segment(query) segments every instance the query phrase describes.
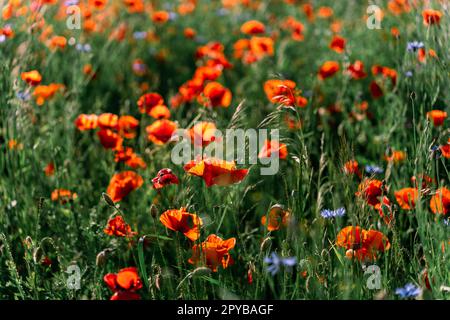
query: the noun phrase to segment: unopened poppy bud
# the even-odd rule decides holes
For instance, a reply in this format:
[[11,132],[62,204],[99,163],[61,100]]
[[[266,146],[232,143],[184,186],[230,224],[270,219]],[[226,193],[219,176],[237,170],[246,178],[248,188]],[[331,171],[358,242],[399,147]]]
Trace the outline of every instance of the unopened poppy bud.
[[43,251],[41,247],[38,247],[34,250],[33,255],[33,259],[34,263],[39,264],[41,260],[43,255]]
[[150,213],[153,218],[156,218],[158,216],[159,212],[159,211],[156,205],[152,204],[150,208]]
[[104,200],[109,206],[114,207],[115,207],[115,205],[113,201],[110,196],[106,193],[102,193],[102,196]]
[[350,250],[347,250],[345,254],[346,256],[347,257],[345,258],[352,259],[354,255],[354,253],[353,249],[348,249]]
[[105,251],[101,251],[101,252],[97,254],[96,259],[96,266],[103,266],[106,262],[107,259]]

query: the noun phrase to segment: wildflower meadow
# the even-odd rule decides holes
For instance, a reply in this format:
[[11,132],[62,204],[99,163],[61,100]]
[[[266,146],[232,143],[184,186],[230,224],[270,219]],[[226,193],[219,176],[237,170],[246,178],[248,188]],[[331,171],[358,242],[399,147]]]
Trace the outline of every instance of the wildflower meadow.
[[444,300],[450,298],[450,123],[448,115],[450,102],[450,2],[440,0],[0,0],[0,300],[311,300]]

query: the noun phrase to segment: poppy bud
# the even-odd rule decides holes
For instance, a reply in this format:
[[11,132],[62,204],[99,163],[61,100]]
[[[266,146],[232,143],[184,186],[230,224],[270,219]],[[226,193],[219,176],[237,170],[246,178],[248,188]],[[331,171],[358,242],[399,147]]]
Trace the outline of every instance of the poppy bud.
[[102,193],[102,196],[104,200],[109,206],[114,207],[115,207],[115,205],[113,201],[110,196],[106,193]]
[[153,218],[156,218],[158,216],[159,212],[159,211],[156,205],[152,204],[150,207],[150,213]]
[[97,254],[96,259],[96,266],[102,266],[106,263],[108,255],[111,251],[111,249],[104,249],[104,250]]

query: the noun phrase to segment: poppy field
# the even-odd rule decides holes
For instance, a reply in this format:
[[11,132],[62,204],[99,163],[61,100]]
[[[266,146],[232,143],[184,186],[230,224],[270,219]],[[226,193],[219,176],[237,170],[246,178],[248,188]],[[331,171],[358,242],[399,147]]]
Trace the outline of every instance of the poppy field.
[[450,4],[445,0],[169,0],[1,0],[0,33],[0,300],[95,300],[322,299],[327,300],[450,299],[450,132],[448,112],[450,103]]

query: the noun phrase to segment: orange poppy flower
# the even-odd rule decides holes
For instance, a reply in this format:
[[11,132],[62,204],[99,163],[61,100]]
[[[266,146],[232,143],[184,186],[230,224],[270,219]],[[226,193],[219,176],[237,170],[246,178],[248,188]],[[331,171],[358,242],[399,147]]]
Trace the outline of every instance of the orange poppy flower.
[[46,176],[53,176],[55,171],[55,167],[53,162],[49,162],[45,168],[44,167],[44,172]]
[[342,36],[335,35],[331,41],[329,47],[334,51],[338,53],[343,53],[345,50],[346,41],[345,38],[341,37]]
[[374,209],[378,210],[380,217],[383,218],[384,222],[388,225],[390,225],[394,218],[393,214],[391,201],[385,196],[383,196],[381,202],[375,205]]
[[450,158],[450,138],[447,143],[447,144],[440,146],[440,149],[442,156],[448,159]]
[[336,245],[348,249],[354,249],[352,250],[360,249],[362,246],[363,239],[365,236],[366,231],[358,226],[354,227],[355,226],[348,226],[344,228],[338,233],[336,240]]
[[158,120],[146,127],[146,131],[148,136],[148,140],[149,140],[158,145],[164,144],[168,142],[177,129],[177,125],[175,122],[165,119],[161,119],[163,120]]
[[386,154],[384,157],[385,160],[389,162],[394,162],[392,163],[396,164],[400,163],[405,160],[407,156],[405,152],[404,151],[394,150],[393,150],[391,155]]
[[58,49],[63,49],[65,48],[67,43],[67,39],[65,37],[61,36],[54,36],[50,39],[50,43],[49,45],[51,49],[55,49],[60,48]]
[[244,179],[248,173],[248,169],[236,169],[236,166],[234,162],[228,162],[224,160],[215,159],[214,157],[209,159],[204,159],[200,161],[192,161],[184,166],[184,170],[189,174],[197,176],[202,178],[205,182],[208,187],[215,185],[225,186],[226,185],[237,183]]
[[109,195],[113,202],[117,202],[121,200],[128,195],[132,191],[141,187],[143,183],[143,178],[135,172],[131,171],[125,171],[113,175],[108,186],[106,193]]
[[183,32],[184,36],[189,39],[193,39],[196,35],[196,31],[192,28],[185,28]]
[[391,30],[391,35],[396,38],[398,38],[400,35],[400,30],[396,27],[392,27]]
[[359,227],[348,226],[342,229],[338,234],[336,240],[336,245],[347,249],[346,253],[346,257],[351,259],[354,257],[361,261],[372,261],[377,259],[377,253],[389,250],[390,246],[390,242],[384,234],[378,231],[372,230],[367,231]]
[[393,13],[395,15],[399,15],[403,13],[407,13],[410,12],[411,8],[408,2],[408,0],[390,0],[388,3],[388,7],[389,11]]
[[450,212],[450,190],[445,187],[443,187],[438,189],[431,199],[430,204],[431,211],[435,214],[441,214],[445,215]]
[[361,177],[361,173],[359,169],[359,165],[357,161],[355,160],[348,160],[344,165],[344,173],[348,175],[351,175],[355,174],[360,177]]
[[193,127],[189,129],[188,133],[193,144],[202,145],[200,146],[205,147],[216,139],[215,135],[217,129],[215,123],[211,122],[205,122],[200,122],[196,123]]
[[143,287],[142,282],[138,274],[137,268],[133,267],[129,267],[120,270],[117,274],[109,273],[105,275],[103,279],[106,284],[108,288],[114,292],[114,294],[111,298],[111,300],[140,300],[140,295],[135,292]]
[[258,60],[266,56],[273,56],[274,54],[274,44],[272,39],[268,37],[252,37],[249,44],[251,52]]
[[364,70],[364,66],[362,62],[360,60],[356,60],[354,63],[349,65],[346,72],[351,78],[356,80],[365,78],[367,75],[367,74]]
[[339,63],[336,61],[327,61],[320,67],[319,72],[319,78],[323,80],[332,76],[339,71],[340,67],[339,68]]
[[283,210],[283,207],[280,205],[275,205],[271,207],[267,216],[266,215],[262,216],[261,220],[261,224],[265,226],[267,226],[267,230],[270,231],[274,231],[279,230],[282,226],[286,226],[289,222],[290,218],[290,212],[287,210]]
[[219,66],[201,66],[196,69],[194,76],[194,78],[199,80],[203,82],[208,81],[215,81],[222,73],[222,68]]
[[119,117],[117,115],[110,113],[104,113],[98,116],[98,126],[102,129],[113,129],[113,130],[117,129]]
[[143,95],[139,98],[139,99],[137,103],[139,109],[141,113],[150,115],[152,109],[157,106],[164,105],[164,100],[160,94],[156,93],[148,93]]
[[323,18],[327,18],[331,17],[334,13],[333,9],[331,7],[325,6],[323,6],[319,8],[317,13],[318,17]]
[[97,136],[99,137],[101,143],[105,149],[111,149],[115,150],[121,148],[122,146],[123,140],[120,136],[120,135],[113,131],[109,129],[102,129],[97,132]]
[[108,222],[106,228],[104,229],[104,233],[111,236],[124,237],[131,237],[137,234],[138,233],[132,231],[130,226],[126,223],[121,215],[117,215],[113,218],[108,220]]
[[140,168],[144,169],[146,168],[146,164],[143,159],[138,156],[134,153],[133,149],[128,147],[124,148],[123,147],[119,147],[119,148],[115,150],[115,162],[123,162],[127,165],[135,169]]
[[441,24],[440,23],[440,20],[443,14],[440,11],[431,9],[427,9],[422,12],[423,20],[424,25],[428,26],[436,24],[437,25]]
[[427,118],[432,120],[434,125],[435,126],[439,126],[443,125],[444,122],[447,117],[447,112],[440,110],[434,110],[427,112]]
[[258,155],[258,158],[270,158],[272,155],[272,153],[278,153],[279,160],[280,159],[286,159],[288,154],[287,147],[286,145],[277,141],[272,141],[266,140],[261,150]]
[[166,119],[170,118],[171,114],[169,109],[164,105],[158,105],[154,107],[153,107],[150,112],[149,115],[155,119]]
[[278,103],[283,97],[291,95],[297,84],[294,81],[288,80],[272,79],[266,81],[263,86],[264,91],[268,99],[273,103]]
[[42,80],[42,77],[40,73],[36,70],[34,70],[27,72],[23,72],[21,75],[22,80],[23,80],[32,86],[36,86],[40,84]]
[[236,239],[232,238],[224,240],[213,233],[207,237],[206,241],[203,242],[199,245],[194,245],[192,249],[193,253],[191,258],[187,261],[192,264],[197,264],[202,261],[204,264],[214,272],[217,272],[218,268],[221,264],[224,269],[231,265],[233,261],[229,252],[232,248],[233,249],[236,243]]
[[411,183],[416,187],[414,188],[418,188],[418,183],[420,179],[422,181],[421,188],[422,189],[426,189],[430,187],[433,183],[433,178],[430,177],[424,174],[419,174],[416,178],[416,176],[411,177]]
[[60,201],[60,203],[64,204],[70,201],[74,200],[78,197],[76,193],[71,192],[70,190],[64,189],[55,189],[51,194],[51,200],[54,201]]
[[168,21],[170,17],[170,14],[166,11],[157,11],[152,14],[152,20],[153,22],[158,24],[162,24]]
[[138,128],[139,124],[139,120],[138,120],[132,116],[126,115],[122,116],[120,116],[117,123],[117,129],[120,135],[127,139],[131,139],[135,138],[136,134],[136,129]]
[[156,177],[152,179],[153,188],[156,189],[162,189],[164,186],[172,184],[179,184],[179,181],[177,176],[172,173],[171,169],[165,168],[160,170],[159,170]]
[[382,196],[384,189],[382,181],[376,179],[372,179],[366,178],[358,185],[358,191],[354,194],[358,197],[362,198],[367,201],[368,205],[374,206],[379,203],[380,203],[380,197]]
[[292,40],[297,41],[303,41],[304,39],[304,26],[302,23],[291,16],[289,16],[283,23],[282,27],[290,31]]
[[200,227],[202,224],[202,220],[195,214],[190,213],[185,210],[187,209],[183,207],[177,211],[177,209],[169,210],[165,211],[160,217],[160,222],[169,229],[174,231],[178,231],[182,233],[189,239],[192,241],[196,241],[200,235]]
[[402,209],[409,210],[414,209],[416,203],[419,195],[418,190],[415,188],[405,188],[398,191],[394,192],[395,197],[397,201],[397,202]]
[[231,104],[232,96],[231,91],[223,86],[217,82],[209,82],[203,90],[203,96],[199,96],[199,102],[208,107],[216,107],[220,106],[223,107],[227,107]]
[[64,86],[60,84],[53,83],[49,85],[40,85],[36,86],[34,90],[33,95],[36,99],[36,104],[40,106],[44,104],[45,102],[53,97],[59,89],[63,88]]
[[94,114],[86,115],[88,114],[80,114],[76,119],[74,123],[78,130],[83,131],[89,130],[96,129],[98,124],[98,116]]
[[240,31],[245,34],[250,35],[260,34],[265,32],[265,28],[264,24],[256,20],[251,20],[246,22],[241,26]]

